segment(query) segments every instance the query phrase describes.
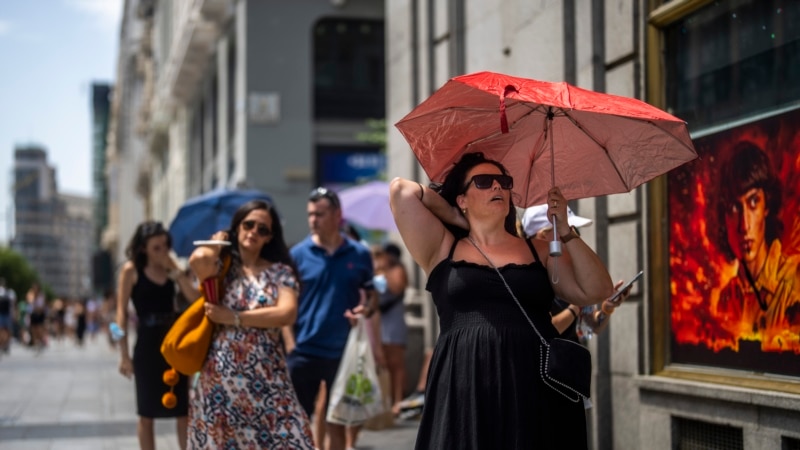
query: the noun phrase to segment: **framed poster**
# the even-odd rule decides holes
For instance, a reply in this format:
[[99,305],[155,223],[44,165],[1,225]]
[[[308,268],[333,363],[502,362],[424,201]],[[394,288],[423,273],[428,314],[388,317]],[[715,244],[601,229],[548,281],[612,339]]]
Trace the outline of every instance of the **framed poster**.
[[668,179],[670,362],[800,377],[800,203],[800,108],[781,114],[726,129],[694,140],[700,158],[670,172]]

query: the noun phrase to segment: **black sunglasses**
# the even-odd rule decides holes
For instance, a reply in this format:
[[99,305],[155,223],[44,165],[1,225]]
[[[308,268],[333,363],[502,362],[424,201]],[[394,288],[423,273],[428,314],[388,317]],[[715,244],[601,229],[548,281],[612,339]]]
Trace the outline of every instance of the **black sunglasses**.
[[474,183],[475,187],[479,189],[487,189],[491,188],[495,180],[497,181],[502,189],[509,190],[513,188],[513,179],[511,176],[502,174],[479,174],[472,177],[465,186],[461,193],[466,192],[470,184]]
[[309,201],[316,202],[321,199],[324,198],[328,199],[332,207],[336,209],[340,209],[340,203],[338,195],[333,191],[324,187],[316,187],[309,195]]
[[254,220],[247,220],[240,223],[245,231],[251,231],[257,224],[257,233],[262,237],[267,237],[271,235],[272,231],[265,225],[261,223],[258,223]]

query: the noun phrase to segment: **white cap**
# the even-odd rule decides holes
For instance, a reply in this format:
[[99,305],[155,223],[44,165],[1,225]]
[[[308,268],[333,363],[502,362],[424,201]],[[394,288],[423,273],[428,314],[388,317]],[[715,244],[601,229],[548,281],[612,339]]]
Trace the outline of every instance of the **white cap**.
[[[532,236],[541,230],[552,229],[552,224],[547,216],[548,204],[542,204],[533,206],[525,209],[521,222],[526,236]],[[575,215],[571,209],[567,206],[568,220],[568,225],[578,228],[583,227],[591,224],[593,220]]]

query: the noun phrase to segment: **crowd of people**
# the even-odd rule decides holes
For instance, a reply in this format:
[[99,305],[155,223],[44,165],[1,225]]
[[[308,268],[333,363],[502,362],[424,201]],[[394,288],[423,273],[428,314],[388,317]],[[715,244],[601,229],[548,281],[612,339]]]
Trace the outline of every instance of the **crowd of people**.
[[[215,232],[208,243],[196,247],[184,269],[171,254],[171,234],[161,223],[149,221],[139,224],[128,246],[114,295],[101,305],[57,300],[48,304],[36,285],[21,302],[0,300],[0,323],[6,329],[7,317],[24,317],[31,345],[42,347],[48,342],[47,322],[60,333],[92,333],[105,328],[111,316],[118,328],[119,373],[134,380],[139,420],[137,430],[141,449],[155,449],[154,420],[174,417],[180,448],[264,448],[355,449],[360,425],[348,426],[327,420],[326,411],[351,327],[359,317],[365,318],[376,365],[390,378],[385,392],[392,417],[421,417],[416,448],[583,448],[586,444],[584,405],[567,402],[538,378],[538,345],[526,317],[549,339],[571,331],[582,314],[599,332],[618,303],[604,302],[615,290],[604,264],[580,238],[577,229],[591,221],[574,217],[557,187],[548,193],[548,203],[520,221],[510,198],[513,181],[502,165],[477,153],[463,156],[442,184],[428,186],[398,178],[390,184],[390,203],[406,252],[428,276],[427,287],[437,308],[441,331],[434,350],[426,353],[414,392],[407,393],[405,296],[409,281],[401,247],[391,242],[370,246],[347,231],[338,194],[322,186],[312,191],[307,200],[308,236],[289,248],[284,238],[283,226],[273,205],[260,200],[248,201],[235,212],[228,228]],[[217,276],[224,280],[218,302],[205,302],[204,314],[216,326],[201,370],[193,376],[177,375],[172,405],[162,401],[169,365],[160,353],[160,344],[185,305],[200,297],[200,281]],[[560,282],[553,283],[556,262],[547,251],[550,216],[571,226],[558,229],[565,248],[557,269]],[[564,437],[548,433],[568,422],[573,432]],[[9,341],[0,333],[0,348]],[[6,291],[0,279],[0,299]]]
[[33,283],[24,296],[18,296],[16,292],[8,286],[5,279],[0,278],[0,355],[10,353],[12,341],[20,342],[22,347],[40,354],[53,342],[63,342],[72,341],[79,346],[83,345],[86,338],[93,339],[100,335],[104,335],[104,328],[108,323],[114,308],[110,297],[96,297],[67,299],[58,297],[48,302],[43,291],[38,283]]

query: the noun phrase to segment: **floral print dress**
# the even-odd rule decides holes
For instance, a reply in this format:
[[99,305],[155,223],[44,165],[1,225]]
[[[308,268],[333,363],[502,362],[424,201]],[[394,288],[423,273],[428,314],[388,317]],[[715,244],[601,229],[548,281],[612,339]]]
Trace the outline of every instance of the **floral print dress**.
[[[188,448],[228,449],[314,449],[308,417],[298,402],[288,371],[279,328],[238,327],[218,325],[215,330],[207,359],[200,373],[190,399],[190,415],[188,435]],[[230,273],[226,280],[226,289],[223,305],[242,311],[275,306],[280,286],[298,289],[297,281],[290,266],[276,262],[253,279]]]

